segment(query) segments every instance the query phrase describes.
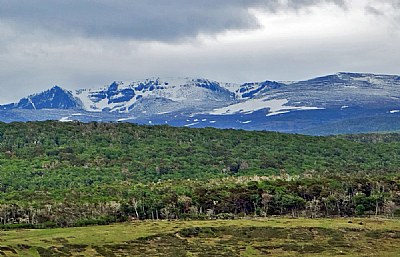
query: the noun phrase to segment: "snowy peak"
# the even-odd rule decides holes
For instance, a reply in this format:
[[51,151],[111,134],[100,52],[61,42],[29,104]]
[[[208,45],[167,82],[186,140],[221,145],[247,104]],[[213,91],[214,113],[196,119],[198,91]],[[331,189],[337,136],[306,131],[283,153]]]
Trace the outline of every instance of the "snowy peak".
[[[235,100],[235,94],[225,87],[221,83],[204,79],[194,79],[186,78],[170,79],[155,78],[127,83],[119,82],[114,82],[97,90],[76,90],[75,97],[79,98],[83,103],[86,110],[91,111],[131,112],[139,103],[143,105],[143,103],[149,104],[153,101],[161,101],[170,103],[169,105],[175,104],[174,110],[182,108],[188,105],[200,107],[207,103],[213,105],[217,102],[230,101]],[[180,103],[181,107],[177,107],[176,103]]]
[[278,111],[305,110],[323,108],[327,108],[331,106],[359,106],[365,104],[377,103],[376,98],[379,97],[385,101],[392,101],[400,97],[400,76],[341,72],[335,74],[319,77],[304,81],[285,83],[266,80],[262,82],[251,82],[242,84],[226,83],[200,78],[163,78],[157,77],[138,81],[128,82],[115,81],[110,84],[94,89],[82,89],[71,92],[56,86],[44,92],[26,97],[16,103],[0,106],[2,110],[19,109],[79,109],[90,112],[118,113],[123,114],[129,113],[133,117],[139,117],[171,113],[211,113],[216,114],[247,113],[268,108],[270,115],[273,109],[271,100],[285,101]]
[[27,97],[23,98],[17,103],[0,106],[0,109],[29,109],[33,110],[46,109],[80,109],[82,105],[81,104],[80,100],[75,98],[70,91],[65,90],[58,86],[55,86],[50,89],[40,93],[31,95]]

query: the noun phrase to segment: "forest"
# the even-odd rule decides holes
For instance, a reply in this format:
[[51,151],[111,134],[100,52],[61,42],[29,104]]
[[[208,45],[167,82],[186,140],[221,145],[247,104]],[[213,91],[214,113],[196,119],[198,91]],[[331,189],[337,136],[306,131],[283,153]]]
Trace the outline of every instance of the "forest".
[[400,217],[400,134],[372,134],[319,137],[263,131],[223,130],[211,128],[197,129],[162,126],[145,126],[126,123],[93,123],[43,121],[39,122],[28,122],[0,123],[0,223],[2,228],[35,228],[81,226],[136,220],[155,219],[236,219],[242,217],[264,217],[274,215],[317,218],[322,217],[378,216]]

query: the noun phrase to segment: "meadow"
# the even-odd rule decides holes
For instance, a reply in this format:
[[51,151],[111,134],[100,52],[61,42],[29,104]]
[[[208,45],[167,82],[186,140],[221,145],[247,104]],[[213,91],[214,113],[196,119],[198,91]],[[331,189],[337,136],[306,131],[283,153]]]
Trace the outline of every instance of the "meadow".
[[400,220],[393,219],[351,218],[321,219],[290,218],[272,217],[274,218],[225,220],[189,221],[178,220],[174,221],[138,221],[101,226],[45,229],[36,229],[4,230],[0,232],[0,256],[7,256],[179,256],[400,256]]

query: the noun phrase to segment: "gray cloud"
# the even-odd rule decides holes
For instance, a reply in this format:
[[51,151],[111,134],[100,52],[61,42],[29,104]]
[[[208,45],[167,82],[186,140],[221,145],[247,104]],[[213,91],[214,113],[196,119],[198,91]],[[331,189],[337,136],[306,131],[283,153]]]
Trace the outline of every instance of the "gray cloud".
[[365,8],[365,12],[368,14],[373,15],[382,19],[386,19],[386,20],[390,21],[391,25],[392,32],[398,33],[400,28],[400,15],[399,11],[400,7],[400,0],[371,0],[366,4]]
[[[91,87],[95,88],[115,80],[129,81],[156,76],[167,77],[202,77],[229,82],[261,81],[266,79],[277,80],[297,80],[342,71],[399,74],[400,54],[398,50],[400,36],[398,32],[400,0],[365,0],[360,1],[342,0],[188,0],[118,0],[0,0],[0,103],[15,101],[29,94],[46,89],[56,84],[69,89]],[[371,15],[367,6],[372,7],[382,15]]]
[[299,9],[319,4],[329,2],[327,3],[332,3],[338,6],[345,7],[346,7],[346,3],[345,0],[299,0],[288,0],[286,1],[278,1],[279,5],[278,3],[279,8],[286,8]]
[[365,10],[367,13],[379,16],[384,15],[384,12],[372,6],[369,5],[365,7]]
[[252,8],[263,9],[271,12],[284,9],[291,9],[296,10],[325,2],[331,2],[338,5],[344,5],[343,0],[220,0],[203,0],[199,1],[177,0],[120,0],[116,1],[108,0],[0,0],[0,21],[6,22],[25,33],[30,33],[36,30],[44,30],[59,34],[76,35],[103,38],[110,38],[114,37],[148,41],[175,41],[183,39],[196,37],[200,34],[215,34],[230,30],[240,30],[255,29],[260,26],[255,16],[248,10]]

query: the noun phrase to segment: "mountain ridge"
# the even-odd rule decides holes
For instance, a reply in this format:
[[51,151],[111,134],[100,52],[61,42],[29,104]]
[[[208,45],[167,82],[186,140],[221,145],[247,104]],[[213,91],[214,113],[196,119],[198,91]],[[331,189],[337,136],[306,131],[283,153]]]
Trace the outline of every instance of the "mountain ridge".
[[[387,115],[388,124],[384,128],[398,129],[398,125],[392,121],[397,120],[400,110],[400,77],[396,75],[342,72],[300,81],[295,81],[288,83],[266,80],[261,82],[227,83],[201,78],[153,78],[130,82],[115,81],[102,87],[73,90],[68,90],[55,86],[48,90],[23,98],[19,102],[0,106],[0,120],[4,122],[17,121],[56,119],[62,121],[78,120],[86,122],[91,121],[122,121],[149,124],[168,124],[173,126],[229,128],[255,130],[276,130],[281,132],[318,134],[318,128],[323,128],[323,134],[330,133],[336,134],[352,132],[352,128],[345,128],[346,124],[355,124],[349,120],[380,120]],[[379,126],[361,132],[377,131]],[[330,124],[334,124],[335,130],[329,130]],[[363,124],[358,124],[356,131],[358,132]],[[367,127],[371,127],[370,121]]]

